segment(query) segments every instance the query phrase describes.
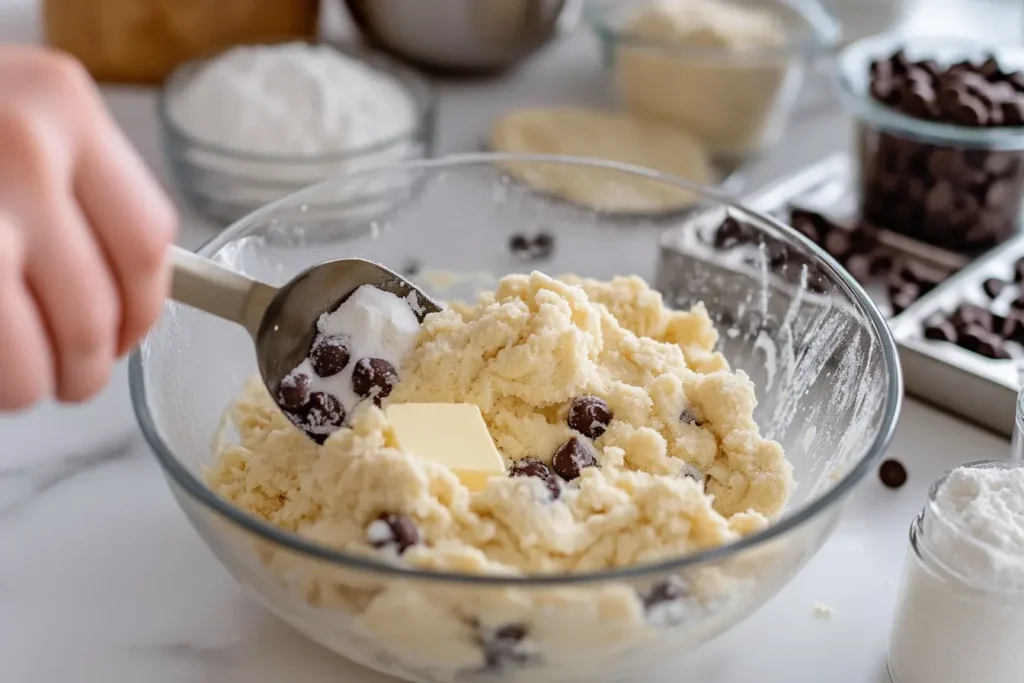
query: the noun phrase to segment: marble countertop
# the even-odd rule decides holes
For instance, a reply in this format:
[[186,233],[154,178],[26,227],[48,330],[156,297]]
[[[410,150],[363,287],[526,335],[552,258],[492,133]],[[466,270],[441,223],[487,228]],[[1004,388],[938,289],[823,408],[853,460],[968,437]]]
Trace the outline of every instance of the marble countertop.
[[[173,500],[133,421],[123,365],[107,390],[91,404],[73,408],[46,405],[20,416],[0,416],[0,669],[0,680],[32,683],[138,681],[149,683],[319,681],[383,682],[387,679],[345,662],[293,632],[247,596],[206,549]],[[871,601],[870,609],[858,607],[861,576],[834,575],[837,557],[863,551],[832,540],[796,580],[765,609],[701,655],[703,682],[735,683],[760,680],[818,683],[830,669],[838,683],[880,683],[887,680],[879,667],[891,596]],[[604,100],[595,44],[582,31],[538,55],[500,83],[445,83],[440,86],[438,153],[475,150],[493,117],[512,106],[547,103],[601,104]],[[751,186],[758,185],[848,145],[847,124],[829,94],[823,73],[809,81],[787,134],[777,150],[754,164],[747,174]],[[892,450],[896,457],[919,458],[932,452],[961,461],[1005,456],[1007,442],[909,400]],[[162,164],[151,91],[128,88],[105,88],[108,103],[137,146],[172,191]],[[958,15],[940,12],[939,25],[959,26],[983,16],[985,34],[1019,42],[1024,23],[1020,2],[951,1],[946,5],[975,6],[976,12]],[[899,22],[913,29],[916,4],[884,0],[843,0],[838,10],[856,35]],[[811,602],[830,598],[837,614],[810,642],[770,647],[760,639],[767,624],[808,619]],[[0,0],[0,42],[37,42],[37,16],[32,0]],[[905,529],[902,519],[879,547],[879,571],[872,581],[897,579]],[[180,242],[193,248],[213,235],[218,228],[186,212]],[[877,490],[860,490],[851,505],[868,506]],[[849,515],[842,525],[861,524]],[[743,659],[734,656],[736,646],[743,648]]]

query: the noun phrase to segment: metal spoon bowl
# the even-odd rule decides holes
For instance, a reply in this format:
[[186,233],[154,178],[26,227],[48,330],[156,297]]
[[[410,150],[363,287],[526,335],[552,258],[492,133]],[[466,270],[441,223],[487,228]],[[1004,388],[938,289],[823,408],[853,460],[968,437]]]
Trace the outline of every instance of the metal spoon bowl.
[[374,262],[355,258],[328,261],[306,269],[280,288],[252,279],[179,247],[172,247],[170,255],[173,276],[170,296],[173,300],[243,326],[254,340],[260,374],[272,396],[277,396],[282,379],[307,357],[317,330],[317,322],[321,315],[334,310],[362,285],[370,285],[417,303],[411,307],[420,323],[427,314],[441,310],[440,306],[414,285],[396,273]]

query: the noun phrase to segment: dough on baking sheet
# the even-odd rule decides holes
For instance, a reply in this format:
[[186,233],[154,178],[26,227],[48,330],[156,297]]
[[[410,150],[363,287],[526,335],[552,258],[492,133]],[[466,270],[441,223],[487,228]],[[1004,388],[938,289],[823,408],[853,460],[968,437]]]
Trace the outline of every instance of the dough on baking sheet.
[[[688,134],[664,125],[620,114],[579,108],[536,108],[516,110],[501,117],[492,127],[491,146],[495,151],[589,157],[637,165],[704,184],[716,183],[716,178],[704,149]],[[508,164],[508,171],[525,182],[574,202],[602,210],[629,212],[653,212],[682,208],[697,201],[694,192],[663,182],[639,177],[617,171],[566,165]]]

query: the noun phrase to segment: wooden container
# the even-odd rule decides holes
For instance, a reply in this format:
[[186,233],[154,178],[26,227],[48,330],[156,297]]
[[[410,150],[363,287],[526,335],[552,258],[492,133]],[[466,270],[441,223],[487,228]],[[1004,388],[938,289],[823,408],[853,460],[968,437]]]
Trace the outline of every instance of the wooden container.
[[319,16],[319,0],[42,0],[46,42],[77,57],[97,80],[128,83],[156,83],[162,81],[178,64],[189,59],[238,44],[314,38],[316,34]]

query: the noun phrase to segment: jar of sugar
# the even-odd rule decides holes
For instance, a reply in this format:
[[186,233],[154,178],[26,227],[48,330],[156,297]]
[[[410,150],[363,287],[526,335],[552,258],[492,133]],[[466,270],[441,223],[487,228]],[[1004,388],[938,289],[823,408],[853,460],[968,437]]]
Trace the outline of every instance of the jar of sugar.
[[931,487],[925,507],[910,527],[910,545],[897,601],[889,643],[888,660],[889,673],[894,683],[1018,683],[1024,676],[1024,558],[1024,464],[1012,461],[979,461],[950,470]]

